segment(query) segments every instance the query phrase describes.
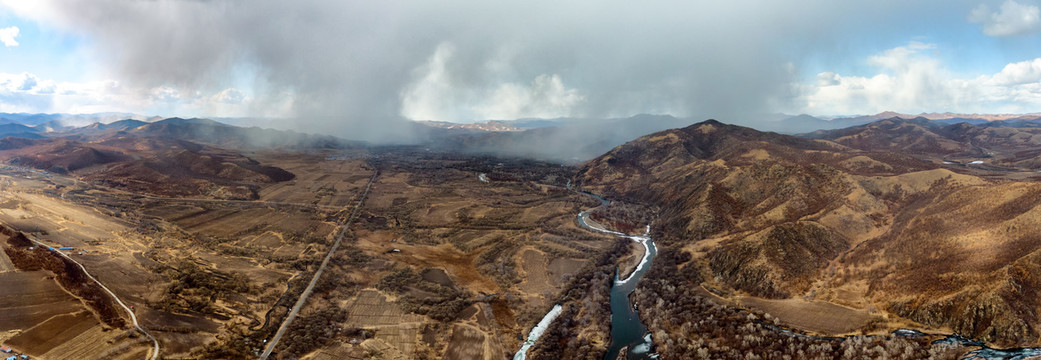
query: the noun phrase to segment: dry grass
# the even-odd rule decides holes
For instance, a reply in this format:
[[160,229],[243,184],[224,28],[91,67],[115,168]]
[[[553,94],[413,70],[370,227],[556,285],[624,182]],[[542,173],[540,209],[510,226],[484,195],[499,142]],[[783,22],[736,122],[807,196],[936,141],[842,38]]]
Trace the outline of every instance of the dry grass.
[[443,358],[447,360],[485,359],[485,335],[480,331],[469,326],[463,325],[456,325],[452,327],[452,335],[447,349]]
[[864,327],[873,317],[866,311],[849,308],[822,301],[807,301],[798,299],[771,300],[752,297],[741,297],[736,300],[741,304],[771,314],[785,324],[800,330],[828,335],[847,334]]
[[551,284],[548,274],[548,268],[545,254],[539,251],[532,249],[526,249],[520,252],[520,263],[523,270],[522,282],[517,285],[518,289],[532,296],[539,297],[551,297],[558,289],[560,283]]
[[2,251],[0,251],[0,273],[17,270],[16,269],[8,256]]
[[580,260],[568,258],[554,258],[549,262],[548,271],[551,284],[563,284],[567,278],[577,273],[585,263],[585,260]]

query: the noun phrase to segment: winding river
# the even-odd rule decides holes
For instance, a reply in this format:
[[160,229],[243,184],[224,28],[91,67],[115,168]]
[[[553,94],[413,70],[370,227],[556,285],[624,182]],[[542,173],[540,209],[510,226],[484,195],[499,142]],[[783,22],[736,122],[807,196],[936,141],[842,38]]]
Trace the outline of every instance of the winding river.
[[[650,225],[647,226],[643,235],[630,235],[606,229],[588,220],[591,209],[578,213],[577,220],[581,226],[590,230],[627,238],[640,244],[645,247],[644,255],[634,271],[624,279],[619,279],[617,272],[610,292],[611,320],[611,344],[605,357],[608,360],[616,360],[622,350],[626,348],[626,359],[653,359],[659,356],[651,353],[652,341],[636,310],[629,300],[629,296],[635,289],[636,285],[649,268],[649,264],[656,255],[657,249],[649,235]],[[562,312],[559,303],[533,328],[523,346],[514,356],[514,360],[524,360],[528,349],[534,344],[550,324]],[[595,194],[583,191],[578,191],[600,201],[602,206],[607,206],[610,202]],[[571,189],[569,180],[567,188]]]
[[[611,318],[611,344],[605,356],[605,360],[614,360],[618,358],[620,353],[625,349],[625,359],[652,359],[658,356],[651,353],[652,341],[636,310],[630,301],[629,296],[635,289],[638,282],[649,268],[650,263],[656,255],[657,249],[649,235],[649,224],[642,235],[629,235],[599,227],[589,222],[588,218],[590,209],[579,214],[578,221],[581,226],[596,231],[627,238],[640,244],[645,247],[644,255],[634,271],[624,279],[620,279],[617,273],[610,294]],[[594,195],[606,205],[606,200]]]

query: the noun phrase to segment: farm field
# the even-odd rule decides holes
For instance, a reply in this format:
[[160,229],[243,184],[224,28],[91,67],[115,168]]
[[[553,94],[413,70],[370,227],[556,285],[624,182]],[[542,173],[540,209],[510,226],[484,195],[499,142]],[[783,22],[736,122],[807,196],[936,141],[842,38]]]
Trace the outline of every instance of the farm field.
[[0,274],[0,284],[4,289],[0,296],[0,331],[31,328],[53,317],[85,310],[78,300],[70,294],[66,292],[53,280],[53,276],[44,271],[5,271]]
[[[379,172],[353,223],[345,230],[343,243],[274,353],[274,358],[363,358],[379,354],[383,358],[501,358],[520,347],[520,339],[580,276],[589,276],[589,261],[618,247],[618,239],[585,231],[575,224],[574,215],[597,202],[564,189],[569,169],[553,165],[501,166],[492,161],[433,154],[414,159],[407,149],[391,149],[377,156],[330,160],[323,154],[255,153],[256,158],[293,172],[295,178],[258,187],[258,200],[178,198],[140,194],[58,176],[30,179],[19,173],[1,175],[0,222],[46,244],[72,247],[65,251],[133,308],[141,325],[160,341],[163,358],[249,358],[261,351],[313,275],[370,178]],[[0,316],[22,316],[5,322],[4,337],[28,347],[25,351],[43,359],[59,359],[71,352],[130,359],[149,349],[140,336],[128,336],[125,329],[109,329],[92,317],[88,307],[63,291],[53,279],[41,286],[46,275],[17,270],[6,257],[0,257],[0,280],[31,283],[52,300],[36,311],[0,312]],[[9,307],[25,306],[23,298],[4,298]],[[312,333],[315,323],[337,331],[322,334]],[[480,181],[478,173],[487,173],[488,182]]]
[[[574,214],[589,201],[562,188],[565,177],[559,169],[545,168],[532,175],[513,170],[485,170],[492,181],[482,182],[467,162],[437,155],[416,161],[390,150],[378,161],[357,158],[330,160],[324,155],[261,153],[256,157],[294,173],[295,179],[260,186],[257,201],[155,197],[57,176],[30,179],[23,173],[2,175],[3,190],[0,194],[0,223],[51,245],[74,248],[67,252],[133,307],[140,323],[161,342],[163,358],[250,357],[272,334],[326,252],[362,189],[378,168],[380,173],[345,241],[294,324],[332,317],[341,333],[318,343],[303,343],[299,327],[291,326],[275,357],[361,358],[375,354],[398,359],[456,357],[502,358],[518,344],[546,306],[552,305],[569,280],[581,273],[590,255],[612,249],[615,240],[583,231],[574,224]],[[148,349],[139,336],[127,337],[125,330],[104,328],[89,309],[43,273],[22,272],[0,254],[0,281],[37,292],[7,295],[0,304],[15,311],[2,311],[5,338],[27,347],[25,352],[43,359],[61,359],[71,352],[130,359]],[[414,280],[407,287],[396,284],[397,277]],[[26,304],[29,296],[48,300]]]

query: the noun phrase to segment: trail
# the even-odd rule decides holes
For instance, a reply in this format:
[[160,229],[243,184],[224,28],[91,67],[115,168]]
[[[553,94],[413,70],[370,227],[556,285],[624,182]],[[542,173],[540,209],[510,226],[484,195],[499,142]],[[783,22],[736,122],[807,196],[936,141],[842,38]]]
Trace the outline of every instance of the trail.
[[343,225],[337,237],[335,242],[329,251],[313,277],[284,321],[259,358],[265,360],[270,356],[277,344],[299,312],[312,292],[323,272],[325,268],[340,245],[350,225],[356,217],[361,206],[364,202],[376,178],[379,174],[378,169],[375,174],[371,177],[365,189],[359,198],[350,216]]
[[[149,358],[146,354],[146,359],[157,360],[160,350],[160,346],[156,338],[154,337],[143,328],[139,324],[135,314],[117,295],[88,272],[84,265],[62,251],[57,250],[53,250],[54,252],[78,265],[87,277],[103,289],[129,314],[133,324],[136,329],[150,339],[153,345],[153,350]],[[51,248],[51,246],[43,243],[34,238],[30,238],[31,241],[41,247]]]

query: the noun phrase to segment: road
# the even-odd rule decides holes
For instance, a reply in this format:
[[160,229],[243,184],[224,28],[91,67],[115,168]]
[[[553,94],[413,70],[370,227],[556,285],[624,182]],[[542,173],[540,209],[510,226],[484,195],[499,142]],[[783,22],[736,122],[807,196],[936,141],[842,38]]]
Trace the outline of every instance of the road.
[[[153,350],[150,357],[146,355],[146,359],[157,360],[160,350],[160,346],[156,338],[154,337],[143,328],[139,324],[135,314],[117,295],[89,273],[82,263],[63,252],[58,250],[52,250],[56,253],[78,265],[87,277],[94,282],[108,293],[129,315],[135,328],[140,332],[150,339],[153,345]],[[39,241],[34,238],[30,238],[31,241],[41,247],[49,248],[53,246]]]
[[350,225],[356,217],[361,206],[364,202],[379,172],[377,171],[370,179],[365,189],[358,200],[350,216],[345,222],[337,236],[336,240],[308,285],[301,294],[298,300],[284,320],[273,338],[268,343],[266,348],[260,356],[260,360],[265,360],[270,356],[277,344],[299,312],[312,292],[323,272],[325,268],[340,245]]

